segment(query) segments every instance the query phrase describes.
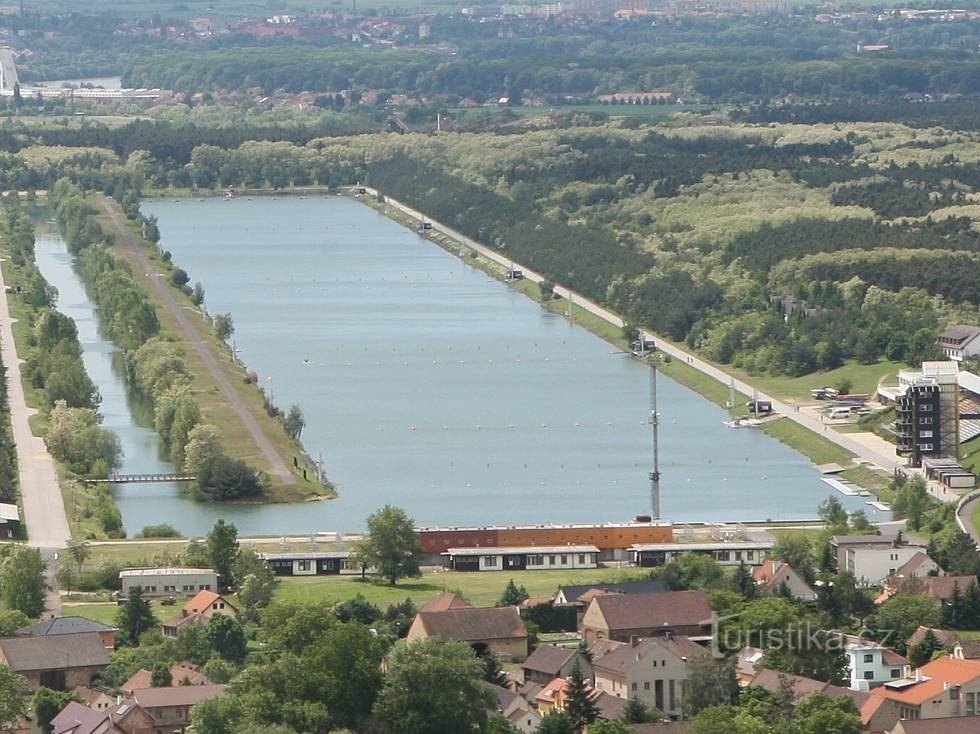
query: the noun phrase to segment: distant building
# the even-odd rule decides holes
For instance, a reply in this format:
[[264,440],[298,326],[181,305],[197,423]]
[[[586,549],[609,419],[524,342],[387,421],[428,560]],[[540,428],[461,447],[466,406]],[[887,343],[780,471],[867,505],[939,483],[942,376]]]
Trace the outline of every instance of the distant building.
[[753,576],[759,591],[764,594],[780,593],[781,588],[785,586],[791,596],[796,599],[803,601],[812,601],[816,599],[816,592],[796,570],[786,562],[771,560],[767,560],[753,571]]
[[477,653],[492,652],[503,661],[523,661],[528,655],[528,633],[516,607],[479,608],[472,607],[451,609],[435,612],[419,612],[410,627],[407,636],[408,642],[435,637],[447,641],[464,642],[472,646]]
[[593,545],[569,545],[567,546],[539,546],[496,548],[451,548],[442,553],[444,567],[458,571],[492,571],[596,568],[599,549]]
[[923,457],[957,456],[959,441],[959,391],[958,364],[952,361],[938,362],[923,362],[921,371],[903,370],[899,372],[899,387],[895,397],[896,416],[894,426],[896,441],[896,454],[907,457],[910,466],[921,467]]
[[743,563],[750,566],[760,565],[774,544],[769,541],[731,541],[730,542],[684,543],[635,544],[629,548],[629,560],[634,565],[645,567],[661,566],[674,560],[686,553],[695,553],[709,556],[722,565],[737,566]]
[[109,653],[100,635],[96,631],[74,634],[4,638],[0,639],[0,661],[5,663],[14,671],[24,676],[34,688],[45,687],[57,690],[67,690],[80,686],[91,687],[96,676],[106,668],[109,662]]
[[119,573],[122,595],[126,597],[133,588],[140,588],[144,596],[164,596],[182,594],[194,594],[202,590],[218,589],[218,575],[214,570],[198,568],[166,567],[168,568],[145,568],[124,570]]
[[871,686],[902,678],[908,675],[909,660],[890,649],[855,636],[845,636],[844,652],[847,657],[850,680],[850,687],[854,690],[867,690]]
[[40,621],[34,624],[17,629],[15,633],[19,636],[30,636],[34,637],[98,633],[105,647],[110,650],[114,649],[116,628],[97,621],[78,616],[62,616]]
[[980,326],[966,325],[955,325],[940,333],[935,341],[935,345],[942,350],[945,356],[952,360],[961,361],[965,358],[980,355]]
[[553,645],[541,644],[521,664],[523,675],[524,683],[535,682],[545,685],[556,677],[567,678],[577,663],[582,671],[585,677],[591,677],[592,668],[587,658],[576,648],[570,648]]
[[287,552],[273,552],[259,554],[276,576],[294,576],[335,575],[343,573],[360,573],[360,568],[351,567],[349,561],[350,551],[291,551]]
[[836,570],[841,571],[846,570],[847,552],[849,548],[860,546],[901,542],[900,537],[897,533],[875,535],[871,534],[853,535],[833,535],[829,542],[834,555]]
[[594,596],[603,593],[631,594],[660,592],[666,590],[665,584],[658,580],[643,581],[560,586],[551,603],[557,606],[565,606],[569,605],[586,606]]
[[710,652],[685,636],[668,635],[643,639],[635,637],[593,660],[595,688],[622,699],[637,699],[650,708],[655,708],[674,719],[683,716],[683,693],[688,674],[688,665],[691,660],[710,658]]
[[204,590],[199,592],[185,604],[179,613],[165,622],[161,626],[161,634],[166,637],[176,638],[181,628],[187,624],[200,623],[207,623],[214,615],[225,615],[233,618],[237,618],[237,608],[222,596],[213,591]]
[[931,719],[946,719],[959,716],[977,717],[980,694],[980,661],[956,659],[951,657],[941,657],[927,663],[916,670],[910,677],[888,682],[870,692],[872,696],[889,699],[898,704],[900,718],[904,720]]
[[922,550],[919,546],[900,545],[896,542],[861,545],[848,547],[845,552],[845,560],[842,570],[852,573],[859,586],[878,586]]
[[702,637],[709,634],[712,613],[706,594],[702,591],[668,591],[648,594],[622,595],[616,594],[595,596],[584,613],[581,624],[581,632],[586,644],[590,645],[599,640],[612,640],[628,643],[632,637],[651,637],[669,633],[694,637]]

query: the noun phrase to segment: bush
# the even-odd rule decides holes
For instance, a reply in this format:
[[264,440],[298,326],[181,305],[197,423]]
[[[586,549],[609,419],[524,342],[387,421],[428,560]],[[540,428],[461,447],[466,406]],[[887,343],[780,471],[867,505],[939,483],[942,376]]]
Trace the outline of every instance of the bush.
[[220,501],[240,499],[258,496],[266,490],[268,483],[243,461],[220,455],[210,459],[201,466],[197,478],[198,491],[206,498]]
[[170,281],[175,287],[181,288],[189,282],[189,276],[186,271],[181,268],[177,268],[170,274]]
[[164,523],[161,524],[145,526],[135,537],[146,538],[176,538],[181,537],[181,533],[171,525]]

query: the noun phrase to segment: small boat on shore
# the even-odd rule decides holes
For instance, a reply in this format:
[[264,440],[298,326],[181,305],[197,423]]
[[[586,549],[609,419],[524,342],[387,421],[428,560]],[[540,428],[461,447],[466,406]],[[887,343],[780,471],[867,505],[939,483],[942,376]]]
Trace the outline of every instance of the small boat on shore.
[[723,424],[731,428],[757,427],[761,422],[755,419],[738,417],[734,419],[726,421],[723,421]]

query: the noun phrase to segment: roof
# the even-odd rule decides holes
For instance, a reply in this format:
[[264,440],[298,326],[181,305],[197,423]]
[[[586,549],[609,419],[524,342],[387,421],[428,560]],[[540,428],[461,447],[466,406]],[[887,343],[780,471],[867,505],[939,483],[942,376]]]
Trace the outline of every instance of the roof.
[[205,568],[173,567],[163,567],[161,568],[149,568],[129,569],[118,572],[120,578],[148,576],[210,574],[217,575],[213,569]]
[[640,640],[635,645],[631,643],[623,645],[601,657],[592,659],[594,669],[599,669],[621,674],[625,674],[633,663],[643,660],[648,656],[666,650],[679,659],[698,658],[708,657],[710,653],[704,648],[682,635],[651,637]]
[[761,541],[733,541],[731,542],[689,543],[664,543],[634,544],[630,546],[630,550],[644,552],[654,551],[677,552],[691,551],[742,550],[770,550],[773,546],[773,542]]
[[631,725],[632,730],[637,734],[682,734],[688,730],[690,723],[685,721],[669,721],[667,722],[636,724]]
[[71,692],[82,698],[86,705],[90,706],[97,702],[101,697],[106,697],[114,701],[114,697],[105,691],[84,686],[76,686]]
[[899,681],[885,683],[882,687],[874,689],[873,693],[908,705],[919,705],[945,690],[949,684],[962,685],[980,677],[980,661],[955,659],[947,656],[935,659],[920,667],[916,672],[917,679],[921,676],[919,682]]
[[442,555],[463,556],[498,555],[521,554],[559,554],[598,553],[599,549],[593,545],[563,545],[561,546],[523,546],[489,547],[452,548],[442,551]]
[[[184,681],[188,680],[190,685],[197,686],[208,684],[209,680],[197,667],[190,663],[185,662],[172,665],[170,669],[171,679],[170,685],[174,687],[185,685]],[[134,673],[127,681],[120,686],[120,690],[126,695],[132,695],[135,690],[152,688],[152,673],[148,670],[141,668]]]
[[481,681],[481,685],[495,695],[496,699],[496,710],[501,711],[507,710],[513,702],[521,698],[519,695],[505,688],[489,683],[485,681]]
[[575,649],[544,644],[538,646],[520,666],[525,669],[556,676],[560,673],[562,668],[576,653]]
[[341,551],[295,551],[264,553],[258,554],[260,558],[267,561],[272,560],[315,560],[338,559],[346,559],[351,555],[350,551]]
[[75,734],[91,734],[97,730],[107,718],[107,712],[94,710],[83,704],[72,700],[52,719],[51,724],[53,734],[64,734],[68,732]]
[[898,568],[894,575],[898,576],[907,576],[914,575],[922,565],[932,561],[926,553],[919,551],[914,554],[911,558]]
[[959,648],[958,653],[965,659],[975,660],[980,658],[980,639],[973,639],[971,640],[964,640],[957,643]]
[[765,589],[776,587],[783,583],[785,574],[791,573],[795,575],[800,583],[804,584],[809,589],[809,585],[793,567],[784,561],[772,560],[767,560],[753,571],[753,577],[757,584]]
[[13,521],[17,521],[20,519],[18,506],[16,504],[0,503],[0,520]]
[[184,612],[193,613],[202,612],[210,607],[222,597],[216,592],[208,590],[201,590],[185,603],[182,608]]
[[980,335],[980,327],[960,324],[952,326],[940,333],[937,337],[937,341],[960,344],[964,344],[976,337]]
[[831,537],[831,543],[835,545],[848,544],[889,543],[897,539],[897,534],[862,534],[860,535],[835,535]]
[[459,595],[449,592],[442,592],[422,606],[420,611],[425,612],[429,612],[444,611],[450,609],[470,608],[473,606]]
[[137,704],[146,709],[173,706],[191,706],[203,700],[220,696],[224,694],[226,686],[222,684],[209,684],[196,686],[159,687],[138,689],[133,691],[132,698]]
[[40,636],[53,635],[75,634],[89,632],[107,632],[116,631],[116,628],[94,620],[79,616],[65,616],[41,621],[31,625],[16,629],[18,635]]
[[0,652],[10,667],[19,672],[107,666],[109,662],[109,655],[100,635],[94,631],[75,634],[4,638],[0,639]]
[[712,613],[705,591],[668,591],[649,594],[621,595],[606,595],[594,597],[589,607],[597,606],[610,630],[666,628],[677,626],[703,625],[709,623]]
[[980,717],[974,716],[957,717],[930,719],[906,720],[901,721],[903,731],[907,734],[980,734]]
[[976,576],[937,576],[935,577],[926,577],[921,579],[924,584],[924,590],[926,595],[933,598],[941,600],[948,600],[952,595],[955,587],[959,588],[960,592],[965,592],[969,585],[977,582]]
[[656,580],[652,581],[644,581],[617,583],[607,583],[569,586],[560,586],[559,589],[568,603],[573,603],[585,593],[593,589],[624,594],[649,593],[664,591],[666,587],[662,581]]
[[451,609],[434,612],[419,612],[416,618],[422,625],[428,635],[456,641],[469,641],[518,638],[527,638],[527,632],[516,607],[506,607],[478,608],[474,607]]
[[945,646],[951,646],[959,641],[959,636],[954,631],[937,628],[931,628],[920,625],[906,641],[907,646],[919,645],[923,640],[927,631],[931,630],[938,640]]

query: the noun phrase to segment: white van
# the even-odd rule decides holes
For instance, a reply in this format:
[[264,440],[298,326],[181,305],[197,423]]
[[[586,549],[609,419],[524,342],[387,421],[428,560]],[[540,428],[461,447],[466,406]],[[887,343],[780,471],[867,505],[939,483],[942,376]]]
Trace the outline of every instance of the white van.
[[834,420],[836,419],[847,418],[851,416],[851,407],[834,407],[829,411],[828,415],[830,419]]

